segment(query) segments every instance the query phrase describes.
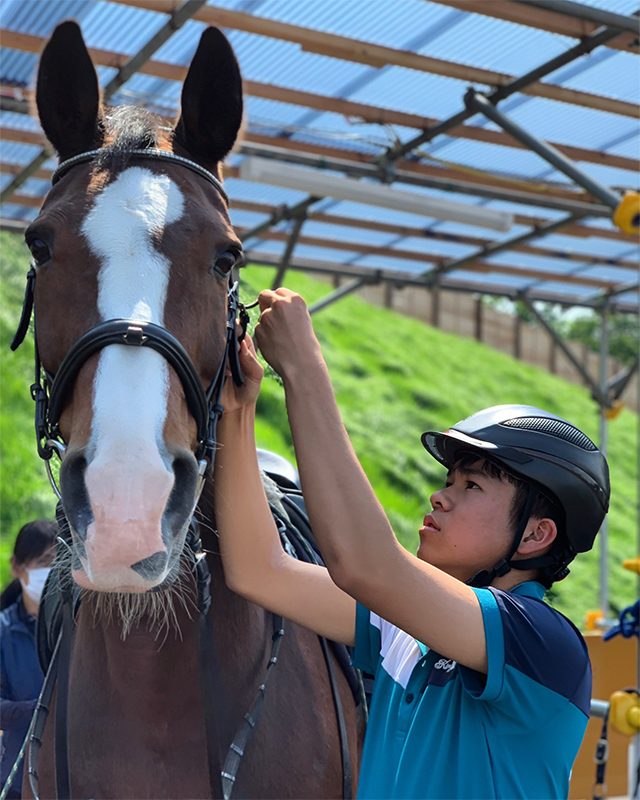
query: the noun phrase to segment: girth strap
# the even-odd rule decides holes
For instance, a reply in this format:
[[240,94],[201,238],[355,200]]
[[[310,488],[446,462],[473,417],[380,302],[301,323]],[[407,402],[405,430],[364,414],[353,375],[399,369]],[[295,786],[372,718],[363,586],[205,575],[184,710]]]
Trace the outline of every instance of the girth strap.
[[271,655],[266,670],[265,678],[249,711],[245,715],[230,746],[222,769],[221,776],[224,800],[230,800],[236,783],[238,770],[247,745],[259,721],[263,706],[268,682],[274,668],[278,661],[278,657],[285,631],[283,618],[272,614],[273,630]]
[[63,589],[63,621],[61,633],[56,698],[55,731],[55,738],[56,786],[57,800],[72,800],[69,752],[68,706],[69,700],[69,686],[73,631],[73,598],[70,589]]

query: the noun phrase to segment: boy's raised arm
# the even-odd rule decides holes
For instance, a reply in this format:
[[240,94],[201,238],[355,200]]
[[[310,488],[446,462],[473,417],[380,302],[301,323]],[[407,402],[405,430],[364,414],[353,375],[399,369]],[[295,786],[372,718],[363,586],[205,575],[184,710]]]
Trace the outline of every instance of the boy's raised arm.
[[335,582],[364,606],[444,656],[479,671],[487,672],[487,654],[481,608],[474,591],[458,579],[411,555],[400,545],[354,452],[340,416],[328,372],[303,298],[285,289],[260,293],[261,318],[254,334],[264,356],[283,379],[289,420],[308,512],[326,564]]
[[219,425],[219,449],[216,455],[214,486],[217,524],[226,582],[232,590],[269,610],[336,641],[353,646],[355,639],[355,601],[334,584],[326,568],[297,561],[285,553],[265,496],[259,469],[254,436],[255,403],[259,390],[262,369],[256,359],[250,340],[245,339],[241,347],[240,358],[246,381],[244,387],[234,387],[232,381],[227,381],[222,402],[226,411]]

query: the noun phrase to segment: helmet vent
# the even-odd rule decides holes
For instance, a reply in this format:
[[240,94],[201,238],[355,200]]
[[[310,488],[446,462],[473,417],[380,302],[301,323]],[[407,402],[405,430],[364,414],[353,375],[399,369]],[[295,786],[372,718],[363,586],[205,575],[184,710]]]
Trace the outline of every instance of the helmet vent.
[[562,439],[584,450],[591,451],[596,451],[597,447],[586,435],[573,426],[561,420],[544,417],[523,417],[509,420],[499,423],[503,426],[517,428],[545,433]]

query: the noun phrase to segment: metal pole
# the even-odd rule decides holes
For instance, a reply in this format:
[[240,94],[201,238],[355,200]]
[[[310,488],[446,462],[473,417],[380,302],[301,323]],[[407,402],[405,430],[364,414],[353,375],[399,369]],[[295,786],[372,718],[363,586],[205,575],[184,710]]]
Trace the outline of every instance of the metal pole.
[[504,240],[491,243],[484,246],[463,257],[451,259],[437,267],[424,272],[424,276],[437,276],[482,258],[490,256],[529,240],[544,235],[581,218],[581,216],[573,213],[564,216],[557,220],[547,222],[542,225],[535,226],[524,233]]
[[604,203],[614,209],[620,204],[621,196],[607,187],[594,180],[569,159],[548,143],[542,141],[523,129],[494,106],[487,97],[471,88],[467,92],[464,99],[466,104],[475,111],[483,114],[502,128],[516,139],[535,152],[551,164]]
[[565,343],[551,325],[538,311],[535,307],[531,298],[524,293],[525,292],[519,294],[519,298],[549,334],[551,338],[563,352],[567,358],[573,365],[592,391],[593,396],[599,404],[601,408],[607,408],[606,384],[604,389],[591,377],[585,368],[576,357],[572,351]]
[[[605,516],[599,532],[600,544],[600,608],[605,620],[609,617],[608,549],[608,535],[607,517]],[[608,334],[609,316],[609,308],[606,303],[602,308],[601,317],[600,382],[601,392],[606,398],[608,378],[607,373],[609,350]],[[600,408],[600,449],[605,458],[607,454],[607,432],[606,405],[599,398]]]
[[306,210],[313,204],[319,201],[321,198],[314,196],[310,196],[305,199],[294,206],[283,206],[270,216],[269,219],[248,230],[244,231],[239,235],[242,242],[258,237],[263,233],[283,220],[287,220],[298,217],[305,214]]
[[309,314],[313,314],[325,308],[329,305],[356,290],[365,283],[372,283],[365,278],[354,278],[354,279],[345,284],[330,294],[308,307]]
[[13,180],[0,193],[0,203],[6,202],[41,166],[45,162],[53,155],[48,147],[43,147],[37,156],[17,174]]
[[606,26],[609,28],[638,35],[640,32],[637,19],[588,6],[569,0],[515,0],[519,3],[574,17],[583,20]]
[[274,291],[281,286],[283,279],[292,257],[295,246],[298,240],[303,225],[306,219],[306,214],[302,213],[296,220],[286,246],[286,249],[273,281],[271,289]]

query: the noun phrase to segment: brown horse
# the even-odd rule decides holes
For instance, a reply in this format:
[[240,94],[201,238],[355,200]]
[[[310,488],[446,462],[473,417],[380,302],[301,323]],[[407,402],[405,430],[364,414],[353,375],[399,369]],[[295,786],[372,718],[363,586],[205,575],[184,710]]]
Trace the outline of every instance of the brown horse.
[[[58,434],[66,446],[60,472],[62,501],[70,531],[67,567],[83,594],[74,630],[69,679],[68,744],[73,798],[210,798],[203,696],[199,686],[193,579],[185,566],[184,543],[203,471],[202,434],[180,365],[154,348],[108,343],[77,358],[58,403]],[[35,261],[35,310],[37,345],[44,370],[57,379],[66,355],[83,335],[110,320],[136,320],[169,332],[187,354],[203,390],[212,384],[224,359],[231,271],[238,265],[242,247],[231,226],[220,185],[221,161],[234,144],[242,119],[241,77],[226,37],[213,27],[205,30],[183,86],[180,118],[173,130],[152,114],[136,109],[103,110],[96,75],[77,24],[68,21],[57,28],[41,56],[36,100],[42,128],[65,165],[25,238]],[[271,674],[262,714],[239,769],[234,797],[339,797],[342,793],[342,767],[334,702],[318,637],[288,622],[277,665]],[[216,644],[219,684],[211,688],[217,707],[218,753],[224,754],[234,730],[253,703],[272,652],[272,616],[226,589],[214,528],[213,489],[209,478],[198,503],[202,539],[211,576],[211,620]],[[39,795],[56,796],[52,709],[39,758]],[[345,711],[353,770],[357,773],[357,714],[348,683],[339,669],[335,670]],[[69,165],[68,159],[90,153]]]

